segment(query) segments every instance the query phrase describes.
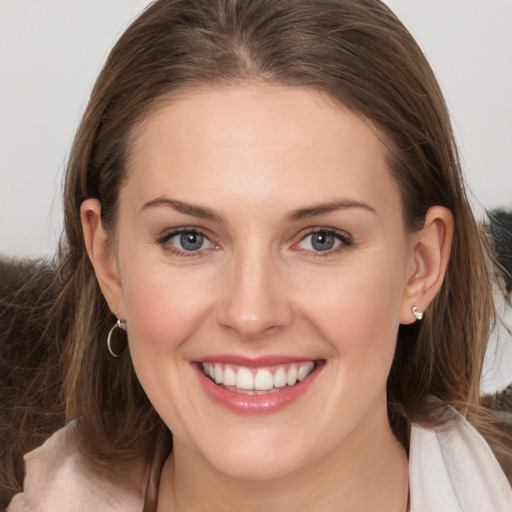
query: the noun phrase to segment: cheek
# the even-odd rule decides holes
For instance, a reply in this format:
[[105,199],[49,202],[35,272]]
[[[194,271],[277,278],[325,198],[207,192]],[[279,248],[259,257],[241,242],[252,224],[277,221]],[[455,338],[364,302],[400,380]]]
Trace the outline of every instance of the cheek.
[[213,296],[209,288],[209,280],[196,275],[184,272],[179,272],[162,263],[146,262],[142,261],[131,260],[123,276],[123,290],[127,320],[131,332],[137,333],[137,338],[143,339],[147,343],[169,345],[184,337],[187,331],[193,327],[209,306],[209,298]]
[[399,317],[403,291],[403,274],[399,265],[363,265],[359,268],[355,266],[342,270],[324,281],[324,285],[309,290],[303,298],[304,309],[309,320],[329,343],[351,374],[377,367],[387,371],[393,358],[399,322]]
[[353,326],[358,325],[362,332],[373,329],[377,331],[393,329],[398,325],[400,308],[403,290],[399,283],[400,277],[395,278],[396,272],[389,268],[382,271],[366,271],[362,273],[351,271],[334,276],[328,282],[314,290],[314,296],[310,295],[311,309],[318,315],[324,317],[323,324],[336,328],[349,329]]
[[190,374],[187,368],[187,354],[191,346],[186,342],[192,338],[195,330],[204,323],[209,311],[212,294],[208,284],[209,280],[185,275],[172,269],[167,265],[142,259],[132,259],[123,277],[123,290],[125,301],[130,350],[132,361],[139,380],[153,404],[161,414],[168,415],[167,421],[174,426],[182,424],[179,419],[182,402],[187,395],[187,384]]
[[[188,341],[210,311],[211,294],[206,279],[191,279],[171,270],[168,266],[141,259],[131,258],[123,276],[123,286],[131,357],[137,376],[149,399],[167,424],[172,425],[173,431],[184,439],[188,438],[182,427],[187,423],[184,415],[191,400],[188,392],[192,388],[185,354],[189,348]],[[203,283],[200,289],[199,282]]]

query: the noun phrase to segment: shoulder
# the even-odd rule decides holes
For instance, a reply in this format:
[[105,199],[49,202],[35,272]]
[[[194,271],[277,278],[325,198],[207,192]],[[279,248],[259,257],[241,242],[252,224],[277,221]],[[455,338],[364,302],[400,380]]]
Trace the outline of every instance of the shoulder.
[[8,507],[7,512],[119,512],[141,512],[143,507],[143,498],[138,489],[132,490],[126,487],[107,482],[93,474],[87,467],[76,445],[75,423],[71,422],[65,427],[56,432],[40,447],[25,456],[26,472],[23,492],[15,496]]
[[418,425],[412,424],[409,460],[410,489],[411,497],[411,512],[428,512],[436,510],[447,512],[482,512],[491,511],[512,512],[512,490],[505,475],[491,450],[483,438],[461,415],[457,414],[456,419],[452,425],[439,428],[424,428]]

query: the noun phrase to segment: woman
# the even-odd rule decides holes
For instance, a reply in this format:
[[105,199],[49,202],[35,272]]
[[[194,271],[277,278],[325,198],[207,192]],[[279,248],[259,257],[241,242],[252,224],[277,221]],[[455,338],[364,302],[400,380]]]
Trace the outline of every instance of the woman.
[[37,510],[341,510],[425,511],[512,510],[512,491],[493,453],[473,426],[484,435],[505,469],[512,451],[501,427],[511,421],[505,414],[496,419],[479,402],[479,378],[493,312],[490,273],[485,245],[466,198],[446,108],[434,77],[415,41],[385,5],[376,0],[196,0],[155,2],[133,23],[113,49],[96,84],[75,141],[68,168],[65,195],[65,242],[61,256],[61,291],[49,319],[61,363],[67,425],[28,457],[24,491],[13,499],[7,511]]

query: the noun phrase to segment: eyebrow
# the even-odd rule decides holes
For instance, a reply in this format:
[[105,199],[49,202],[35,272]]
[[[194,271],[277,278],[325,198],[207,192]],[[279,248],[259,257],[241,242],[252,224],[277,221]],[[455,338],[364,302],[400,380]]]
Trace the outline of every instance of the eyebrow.
[[364,202],[353,200],[335,200],[325,203],[311,206],[293,211],[286,216],[287,220],[292,222],[301,220],[343,209],[354,208],[359,208],[368,211],[372,213],[376,213],[376,210],[371,206]]
[[196,217],[200,219],[209,220],[221,223],[225,221],[223,218],[212,210],[211,209],[165,197],[159,197],[145,203],[141,208],[141,212],[154,207],[170,207],[178,212]]
[[[366,203],[354,200],[335,200],[329,202],[298,209],[291,212],[286,215],[287,222],[294,222],[339,210],[351,208],[359,208],[368,211],[372,213],[376,213],[375,209]],[[199,206],[169,198],[164,196],[156,198],[145,203],[141,208],[141,212],[151,208],[160,207],[170,207],[178,212],[196,217],[202,219],[221,223],[225,222],[222,216],[209,208]]]

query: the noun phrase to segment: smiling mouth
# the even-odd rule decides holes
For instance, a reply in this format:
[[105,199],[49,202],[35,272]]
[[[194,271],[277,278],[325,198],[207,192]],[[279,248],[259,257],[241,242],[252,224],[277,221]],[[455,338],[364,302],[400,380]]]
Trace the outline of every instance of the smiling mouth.
[[203,374],[216,384],[232,392],[249,395],[264,395],[278,392],[294,386],[298,383],[308,378],[316,366],[314,361],[307,361],[298,363],[291,363],[260,368],[252,368],[230,364],[221,363],[205,362],[200,364]]

